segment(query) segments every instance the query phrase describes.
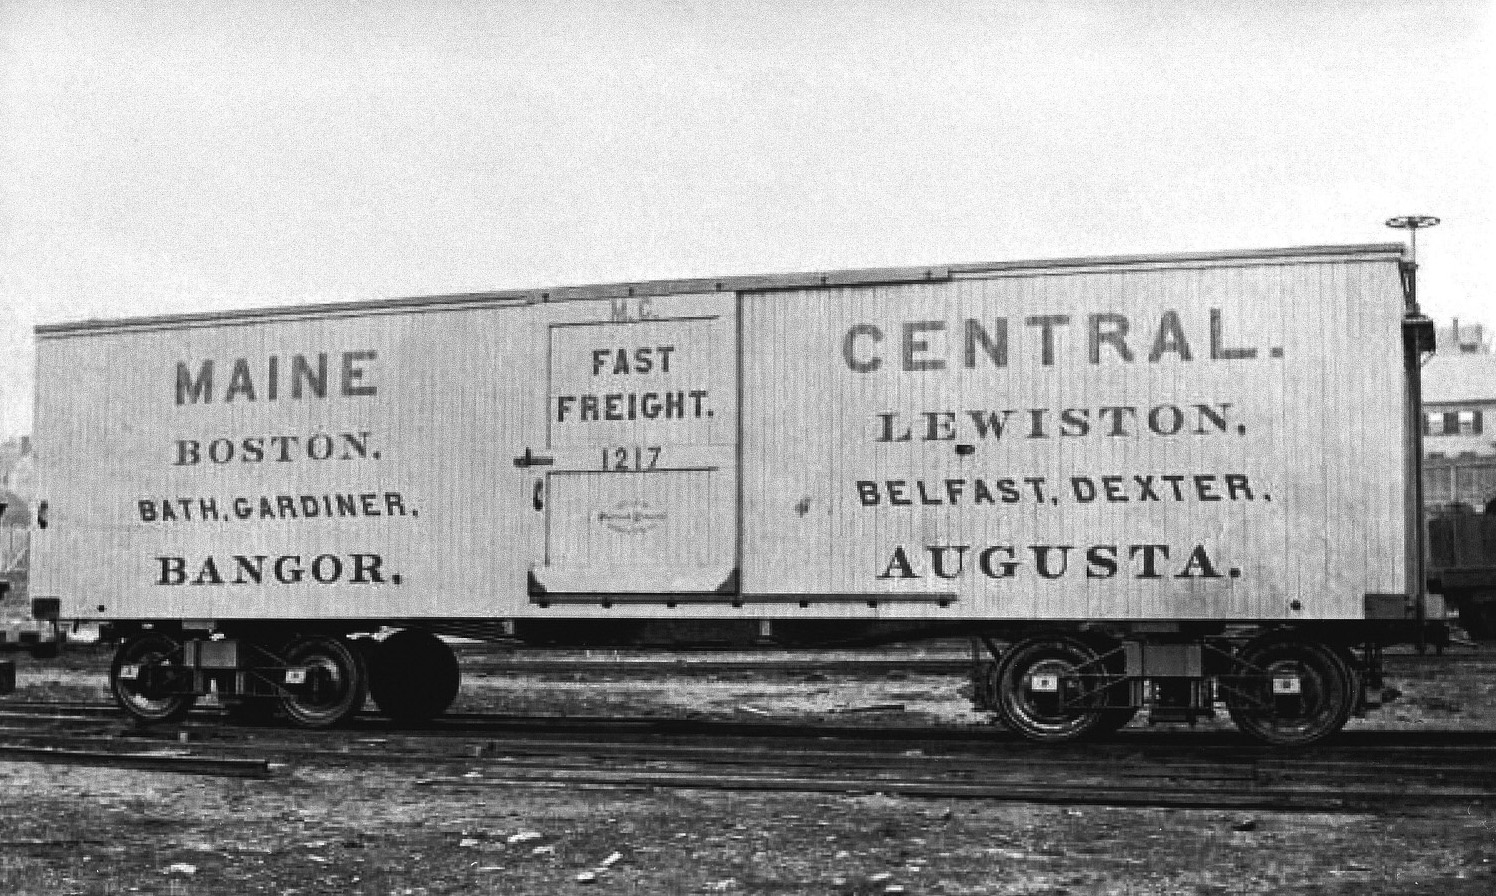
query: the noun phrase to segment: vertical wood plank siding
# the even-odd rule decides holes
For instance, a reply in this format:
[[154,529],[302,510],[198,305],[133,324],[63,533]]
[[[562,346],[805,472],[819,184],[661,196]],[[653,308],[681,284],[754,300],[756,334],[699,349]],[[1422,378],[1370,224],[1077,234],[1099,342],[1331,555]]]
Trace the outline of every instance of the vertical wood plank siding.
[[[492,615],[524,590],[529,520],[517,510],[528,505],[513,458],[523,450],[527,420],[539,421],[544,379],[521,373],[536,355],[521,309],[495,308],[458,312],[261,322],[245,325],[98,334],[40,341],[36,431],[39,477],[52,524],[37,534],[36,593],[60,595],[79,616],[198,618],[439,616]],[[200,575],[202,557],[215,557],[225,580],[236,576],[231,555],[300,556],[304,566],[321,554],[338,555],[346,566],[354,552],[382,556],[385,584],[297,584],[161,586],[160,556],[186,557],[188,581]],[[318,432],[335,435],[333,458],[309,462],[303,446],[292,461],[241,462],[243,438],[289,435],[304,441]],[[327,399],[293,399],[289,387],[291,356],[328,354]],[[138,502],[183,499],[213,498],[222,519],[143,522]],[[300,495],[372,495],[376,516],[353,516],[301,516]],[[195,371],[208,358],[214,361],[213,401],[175,404],[177,362]],[[338,375],[343,351],[374,351],[358,384],[375,387],[374,396],[343,397]],[[223,400],[236,358],[246,358],[255,369],[256,400]],[[286,495],[298,504],[297,518],[259,514],[259,500]],[[279,356],[282,380],[277,401],[267,401],[266,358]],[[209,442],[231,438],[237,457],[220,465],[207,459]],[[201,463],[176,465],[179,439],[200,442]],[[368,457],[344,449],[341,433],[368,433]],[[405,513],[387,514],[389,494],[399,495]],[[233,501],[249,500],[249,518],[235,518]]]
[[[992,275],[937,284],[755,293],[745,298],[745,589],[769,593],[822,592],[884,595],[883,613],[938,616],[951,610],[899,603],[899,598],[955,592],[960,615],[1013,618],[1360,618],[1367,592],[1399,593],[1407,588],[1400,321],[1402,304],[1394,260],[1384,259]],[[1007,319],[1009,363],[998,367],[980,351],[968,366],[964,333],[967,319],[993,333]],[[1130,363],[1107,341],[1093,363],[1087,322],[1092,313],[1126,316]],[[1020,496],[1011,503],[974,501],[974,480],[1015,479]],[[1120,476],[1119,501],[1078,501],[1072,476],[1098,487],[1101,476]],[[847,334],[856,326],[876,326],[884,338],[854,337],[857,361],[881,360],[876,371],[854,372],[842,355]],[[972,424],[971,413],[1011,413],[1007,434],[983,438]],[[1137,407],[1126,436],[1111,436],[1103,407]],[[1042,363],[1042,329],[1027,320],[1044,315],[1069,318],[1052,328],[1053,364]],[[1226,474],[1246,477],[1234,500],[1202,500],[1193,477],[1209,474],[1207,497],[1227,498]],[[1067,407],[1089,414],[1089,434],[1059,435]],[[978,558],[996,545],[989,559],[1018,561],[1012,576],[985,575]],[[1217,351],[1255,347],[1256,358],[1212,358],[1212,308],[1218,311]],[[1167,545],[1151,578],[1130,545]],[[1168,327],[1159,359],[1148,360],[1162,322],[1173,311],[1185,346]],[[904,324],[921,321],[914,337],[927,343],[907,365]],[[1141,501],[1135,475],[1151,476],[1164,501]],[[1085,560],[1089,545],[1116,561],[1117,571]],[[1180,432],[1165,436],[1147,431],[1149,408],[1159,408],[1158,429]],[[1043,437],[1034,437],[1030,409],[1045,409]],[[1048,574],[1036,569],[1035,546],[1048,546]],[[913,506],[889,506],[892,480]],[[1202,404],[1227,420],[1224,431],[1196,408]],[[1160,477],[1183,476],[1180,501]],[[1044,501],[1037,500],[1025,479],[1043,479]],[[943,370],[904,370],[922,363],[943,363]],[[932,547],[943,551],[944,569],[936,570]],[[869,507],[858,484],[879,496]],[[1198,546],[1209,563],[1189,559]]]
[[[32,593],[62,597],[68,618],[436,618],[783,615],[800,618],[1235,619],[1360,619],[1365,593],[1405,593],[1416,570],[1412,557],[1397,255],[1388,247],[1319,248],[1271,254],[954,268],[887,278],[861,276],[661,285],[659,294],[577,289],[567,300],[472,299],[94,325],[40,333],[35,447],[51,525],[33,533]],[[696,389],[704,394],[701,416],[588,420],[561,414],[562,397]],[[532,600],[531,576],[554,591],[699,592],[679,605]],[[672,371],[627,372],[594,366],[593,351],[674,346]],[[249,584],[235,557],[300,557],[300,582]],[[290,396],[293,356],[328,356],[327,398]],[[193,375],[213,361],[212,401],[177,401],[177,364]],[[655,469],[611,468],[603,450],[659,448]],[[996,364],[967,322],[996,341],[1006,320],[1006,364]],[[736,565],[746,609],[714,595]],[[229,393],[237,359],[246,359],[256,394]],[[379,558],[378,581],[353,582],[357,555]],[[364,374],[344,396],[340,378],[345,351]],[[330,435],[331,458],[306,456],[313,434]],[[284,463],[266,441],[277,435],[299,440]],[[280,358],[279,394],[269,401],[266,362]],[[244,463],[245,438],[259,439],[265,460]],[[164,508],[185,498],[190,519],[164,520]],[[1051,321],[1052,363],[1043,362],[1043,317]],[[197,443],[198,463],[180,463],[181,442]],[[197,519],[201,498],[215,502],[217,518]],[[1251,347],[1255,357],[1211,357]]]
[[715,591],[732,573],[737,545],[735,494],[737,473],[736,295],[715,293],[652,298],[646,303],[571,302],[532,309],[547,325],[546,447],[555,464],[547,468],[546,551],[536,577],[549,591],[639,594],[658,590]]

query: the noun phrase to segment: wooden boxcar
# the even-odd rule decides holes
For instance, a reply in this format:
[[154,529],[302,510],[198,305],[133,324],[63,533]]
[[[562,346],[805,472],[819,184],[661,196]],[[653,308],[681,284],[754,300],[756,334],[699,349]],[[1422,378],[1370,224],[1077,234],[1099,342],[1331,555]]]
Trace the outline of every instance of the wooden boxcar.
[[1193,720],[1223,702],[1241,727],[1262,740],[1305,743],[1337,730],[1361,703],[1383,644],[1424,636],[1417,525],[1417,364],[1407,356],[1402,246],[1360,245],[1206,254],[1020,262],[571,287],[39,326],[35,440],[43,506],[34,535],[33,593],[56,598],[62,617],[104,621],[121,641],[110,684],[123,707],[143,720],[176,718],[211,687],[228,701],[277,706],[301,725],[334,725],[372,698],[399,719],[440,713],[457,693],[458,669],[440,634],[547,644],[847,644],[962,635],[984,640],[996,659],[981,691],[1012,727],[1033,738],[1064,740],[1122,725],[1143,707],[1157,719]]

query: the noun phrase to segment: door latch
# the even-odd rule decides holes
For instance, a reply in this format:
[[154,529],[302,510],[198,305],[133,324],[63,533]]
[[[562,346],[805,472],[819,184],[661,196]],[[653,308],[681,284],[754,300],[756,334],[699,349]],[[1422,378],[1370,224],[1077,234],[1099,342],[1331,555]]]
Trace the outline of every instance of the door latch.
[[554,464],[554,458],[548,456],[538,455],[533,452],[533,449],[527,446],[524,454],[514,459],[514,466],[524,468],[532,466],[548,466]]

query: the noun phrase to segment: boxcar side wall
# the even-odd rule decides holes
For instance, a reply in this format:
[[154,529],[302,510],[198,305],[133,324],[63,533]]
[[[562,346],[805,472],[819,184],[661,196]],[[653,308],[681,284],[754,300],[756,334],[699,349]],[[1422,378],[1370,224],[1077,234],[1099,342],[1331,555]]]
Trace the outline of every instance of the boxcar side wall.
[[513,595],[523,593],[530,534],[527,518],[519,514],[523,476],[512,463],[538,413],[539,388],[529,374],[541,352],[522,306],[110,332],[40,340],[37,423],[39,468],[51,519],[37,534],[36,589],[64,599],[64,615],[108,619],[441,616],[483,616],[512,611]]
[[745,375],[746,588],[771,593],[817,592],[876,597],[909,613],[1023,619],[1363,619],[1366,593],[1409,594],[1401,334],[1402,296],[1393,259],[1231,264],[972,277],[944,283],[752,294],[744,299]]
[[336,619],[701,618],[1326,620],[1364,618],[1365,595],[1411,593],[1400,287],[1395,252],[1357,247],[1336,252],[961,270],[924,282],[734,287],[678,294],[367,308],[83,327],[40,334],[36,446],[48,526],[34,533],[33,594],[62,597],[64,617],[104,619]]

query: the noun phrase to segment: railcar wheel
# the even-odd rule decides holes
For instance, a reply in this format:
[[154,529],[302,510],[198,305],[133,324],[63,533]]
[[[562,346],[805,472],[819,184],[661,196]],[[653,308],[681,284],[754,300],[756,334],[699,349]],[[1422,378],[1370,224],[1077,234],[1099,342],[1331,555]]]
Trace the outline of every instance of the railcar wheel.
[[287,666],[305,671],[305,682],[287,685],[281,697],[281,705],[288,717],[297,725],[308,728],[323,728],[335,726],[345,721],[361,709],[367,696],[368,678],[365,666],[357,651],[347,639],[338,637],[314,637],[291,644],[285,655]]
[[460,685],[460,672],[457,660],[451,648],[437,636],[425,631],[408,629],[397,632],[386,639],[375,649],[370,666],[370,694],[381,711],[396,721],[405,722],[427,721],[445,712],[457,695]]
[[1335,734],[1345,725],[1355,706],[1356,677],[1348,665],[1333,649],[1317,643],[1287,639],[1274,639],[1246,644],[1238,653],[1233,675],[1221,679],[1223,694],[1231,718],[1242,732],[1263,743],[1276,746],[1307,746]]
[[1107,673],[1094,650],[1084,643],[1067,637],[1055,636],[1020,642],[1008,650],[998,668],[996,686],[999,712],[1008,726],[1030,740],[1045,742],[1065,742],[1077,740],[1102,730],[1112,718],[1104,685]]
[[117,704],[127,713],[141,722],[154,723],[178,721],[186,717],[196,700],[196,695],[181,692],[187,671],[183,663],[182,648],[179,642],[164,634],[149,632],[123,642],[113,658],[109,680],[112,694]]

